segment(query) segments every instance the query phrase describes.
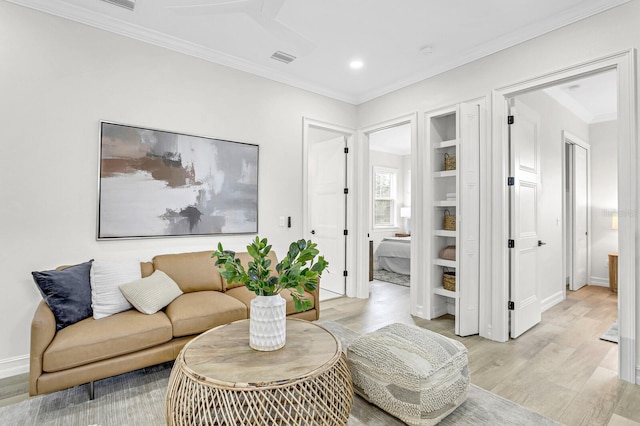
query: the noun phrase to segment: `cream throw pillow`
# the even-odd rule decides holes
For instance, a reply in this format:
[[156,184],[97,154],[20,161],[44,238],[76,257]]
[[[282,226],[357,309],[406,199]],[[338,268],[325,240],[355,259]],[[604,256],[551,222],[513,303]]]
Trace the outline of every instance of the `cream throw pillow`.
[[93,319],[100,319],[132,308],[131,304],[125,299],[119,289],[119,285],[141,278],[141,268],[138,260],[116,262],[95,260],[92,265],[90,275],[92,299]]
[[153,314],[166,306],[183,293],[175,281],[161,270],[157,270],[149,276],[135,281],[120,285],[120,290],[129,302],[139,311],[146,314]]

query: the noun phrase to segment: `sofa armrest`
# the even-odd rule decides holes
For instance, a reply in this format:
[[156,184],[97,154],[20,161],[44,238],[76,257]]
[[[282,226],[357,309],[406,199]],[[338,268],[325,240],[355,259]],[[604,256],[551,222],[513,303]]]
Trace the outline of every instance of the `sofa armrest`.
[[318,280],[318,284],[315,290],[308,292],[313,295],[314,299],[314,305],[316,313],[315,321],[316,320],[318,320],[320,316],[320,301],[319,294],[320,284],[320,280]]
[[31,325],[30,363],[30,379],[29,394],[33,396],[38,394],[37,387],[37,381],[43,371],[43,354],[52,341],[56,333],[56,323],[54,315],[44,300],[41,301],[36,310]]

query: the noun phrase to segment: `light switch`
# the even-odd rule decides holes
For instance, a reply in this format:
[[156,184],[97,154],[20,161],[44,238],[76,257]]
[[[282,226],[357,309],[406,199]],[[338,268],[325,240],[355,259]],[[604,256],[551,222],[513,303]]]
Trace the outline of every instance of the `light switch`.
[[279,219],[279,226],[281,227],[285,227],[286,225],[286,218],[284,216],[280,216]]

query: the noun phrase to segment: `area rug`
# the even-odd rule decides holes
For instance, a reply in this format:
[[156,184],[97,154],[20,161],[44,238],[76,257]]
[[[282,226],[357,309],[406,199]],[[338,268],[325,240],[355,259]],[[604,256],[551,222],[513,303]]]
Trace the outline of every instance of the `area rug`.
[[374,269],[374,279],[391,283],[405,286],[410,287],[410,275],[404,275],[389,271],[381,269]]
[[608,342],[618,343],[619,339],[619,334],[618,323],[617,319],[612,325],[600,338],[601,340],[610,341]]
[[[149,426],[166,424],[164,409],[165,394],[169,376],[173,363],[166,363],[160,365],[139,370],[99,381],[95,385],[95,400],[88,400],[88,387],[84,385],[50,394],[34,397],[19,403],[0,408],[0,425],[107,426],[111,425],[118,426],[124,425]],[[467,401],[439,424],[446,425],[558,425],[558,423],[494,394],[471,384]],[[378,425],[404,425],[400,421],[362,399],[356,396],[349,420],[348,425],[353,426]],[[334,322],[319,323],[337,335],[346,347],[357,334]]]

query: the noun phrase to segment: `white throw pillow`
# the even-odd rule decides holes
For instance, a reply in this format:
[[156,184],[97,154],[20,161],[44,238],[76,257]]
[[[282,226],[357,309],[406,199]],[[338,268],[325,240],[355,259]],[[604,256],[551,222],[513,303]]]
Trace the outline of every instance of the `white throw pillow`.
[[135,281],[120,285],[120,290],[129,302],[139,311],[146,314],[154,314],[166,306],[183,293],[175,281],[161,270],[156,270],[152,275]]
[[132,305],[128,302],[119,289],[120,284],[127,283],[141,278],[141,273],[140,262],[137,260],[116,262],[95,260],[92,265],[90,275],[91,283],[93,318],[99,319],[124,311],[131,309]]

